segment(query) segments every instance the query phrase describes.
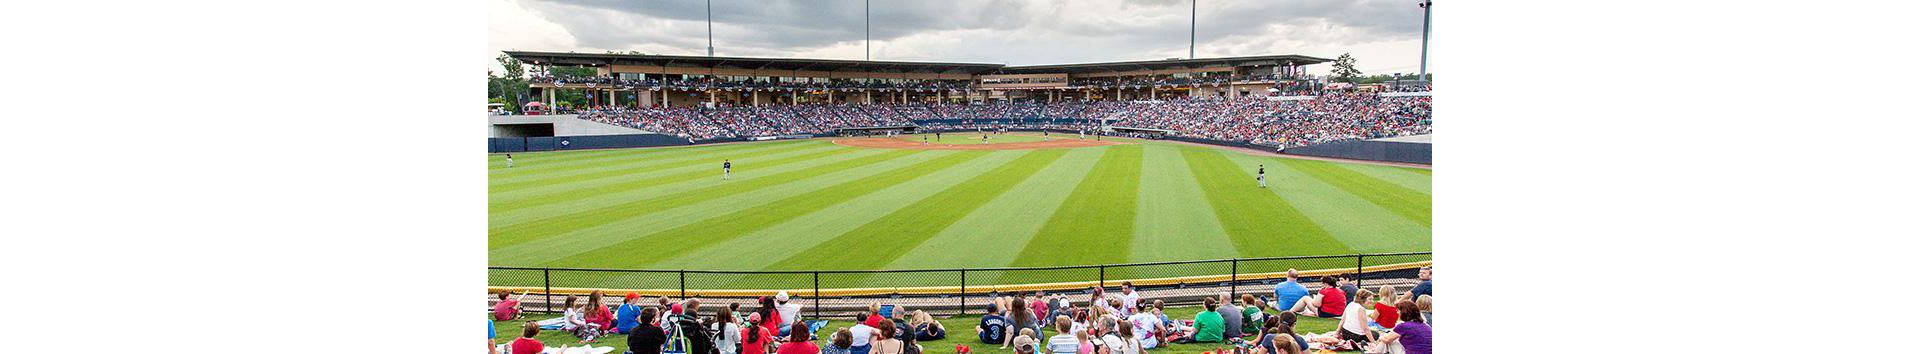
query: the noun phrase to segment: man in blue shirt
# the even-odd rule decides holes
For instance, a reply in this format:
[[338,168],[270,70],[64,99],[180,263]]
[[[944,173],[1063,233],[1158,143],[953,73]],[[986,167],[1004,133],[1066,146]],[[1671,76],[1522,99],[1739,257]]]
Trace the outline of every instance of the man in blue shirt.
[[1275,290],[1275,301],[1272,307],[1285,311],[1294,308],[1296,303],[1309,294],[1308,290],[1298,282],[1298,273],[1296,269],[1289,268],[1286,277],[1287,280],[1276,285]]
[[1417,300],[1422,295],[1432,296],[1432,275],[1431,266],[1425,266],[1420,269],[1418,275],[1421,282],[1410,291],[1409,295],[1412,299]]

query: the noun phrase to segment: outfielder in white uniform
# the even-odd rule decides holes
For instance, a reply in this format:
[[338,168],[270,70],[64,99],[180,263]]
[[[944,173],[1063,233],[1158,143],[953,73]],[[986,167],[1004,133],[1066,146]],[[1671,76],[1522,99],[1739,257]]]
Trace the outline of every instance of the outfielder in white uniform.
[[515,167],[514,166],[513,160],[511,154],[507,154],[505,158],[508,169],[509,168]]
[[723,180],[730,179],[730,175],[731,165],[730,160],[723,160]]
[[1264,169],[1264,164],[1260,164],[1257,177],[1260,188],[1266,188],[1267,186]]

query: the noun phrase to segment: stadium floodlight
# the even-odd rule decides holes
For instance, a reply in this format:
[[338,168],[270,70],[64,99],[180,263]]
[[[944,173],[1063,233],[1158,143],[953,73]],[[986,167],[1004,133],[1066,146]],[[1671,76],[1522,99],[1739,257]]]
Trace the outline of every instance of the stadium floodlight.
[[714,46],[712,24],[712,14],[711,5],[712,1],[708,0],[706,3],[707,19],[707,29],[709,40],[707,51],[709,57],[714,57]]
[[1417,5],[1423,9],[1423,29],[1420,65],[1419,79],[1425,80],[1427,75],[1427,54],[1430,29],[1431,7],[1431,0],[1421,0]]

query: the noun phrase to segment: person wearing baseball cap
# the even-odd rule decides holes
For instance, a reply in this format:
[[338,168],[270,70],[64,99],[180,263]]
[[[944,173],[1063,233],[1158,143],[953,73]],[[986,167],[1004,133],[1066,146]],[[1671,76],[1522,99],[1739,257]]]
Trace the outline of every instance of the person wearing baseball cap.
[[780,322],[779,324],[780,336],[791,336],[790,332],[795,323],[802,323],[800,317],[802,306],[796,302],[790,302],[789,293],[782,291],[777,293],[775,297],[776,303],[775,308],[779,315]]
[[1012,346],[1017,354],[1034,354],[1036,349],[1036,341],[1032,338],[1024,335],[1014,338],[1012,341]]
[[987,313],[982,318],[980,324],[975,328],[979,339],[984,343],[991,344],[1001,344],[1006,343],[1008,323],[1000,314],[999,307],[993,303],[987,303]]
[[640,298],[638,294],[633,292],[629,292],[622,298],[622,304],[615,310],[616,332],[620,334],[629,334],[632,329],[639,325],[642,307],[636,304]]

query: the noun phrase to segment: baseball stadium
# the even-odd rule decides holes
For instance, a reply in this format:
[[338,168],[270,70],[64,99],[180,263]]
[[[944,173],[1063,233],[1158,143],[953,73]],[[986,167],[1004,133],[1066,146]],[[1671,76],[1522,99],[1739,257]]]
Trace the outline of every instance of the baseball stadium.
[[[1353,299],[1310,305],[1280,288],[1297,287],[1324,301],[1329,291],[1374,296],[1386,303],[1430,293],[1432,201],[1430,84],[1338,87],[1306,75],[1304,68],[1332,60],[1294,54],[1029,66],[994,64],[505,51],[527,74],[530,100],[489,106],[488,306],[496,320],[541,320],[541,341],[629,348],[624,332],[570,316],[617,307],[630,321],[642,307],[689,318],[784,319],[766,326],[784,333],[803,328],[824,348],[839,329],[877,318],[898,318],[902,326],[951,330],[954,338],[917,340],[915,351],[1018,353],[1013,332],[974,339],[965,330],[1000,319],[1049,334],[1055,316],[1154,314],[1175,319],[1203,317],[1219,304],[1246,313],[1229,337],[1259,333],[1258,318],[1300,315],[1286,325],[1302,333],[1332,332],[1340,320],[1306,315]],[[1197,353],[1250,342],[1212,338],[1179,320],[1152,327],[1161,351]],[[1336,334],[1303,338],[1300,347],[1355,349]]]

